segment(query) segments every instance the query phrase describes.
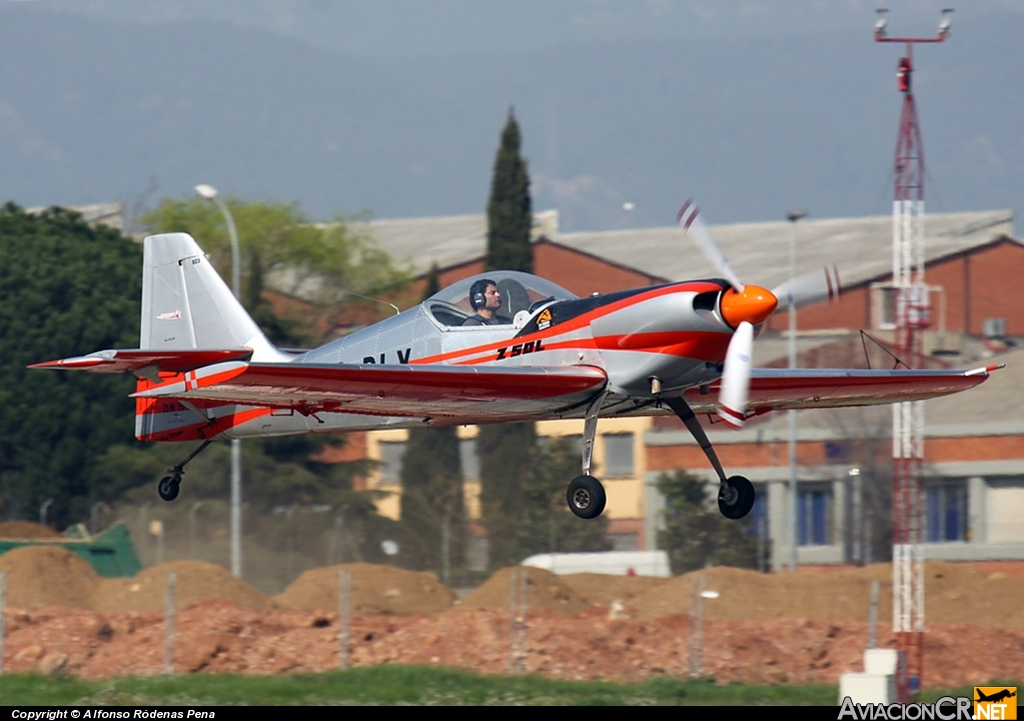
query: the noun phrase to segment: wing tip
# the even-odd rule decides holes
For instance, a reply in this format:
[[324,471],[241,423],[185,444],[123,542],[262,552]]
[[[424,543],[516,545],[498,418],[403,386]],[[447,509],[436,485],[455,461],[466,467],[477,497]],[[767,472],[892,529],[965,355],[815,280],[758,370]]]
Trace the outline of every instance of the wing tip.
[[74,357],[54,360],[32,364],[25,366],[30,369],[75,369],[88,368],[104,364],[109,362],[107,359],[93,356],[86,356],[82,357]]
[[981,375],[987,376],[992,372],[1006,367],[1004,362],[999,364],[994,364],[969,370],[963,373],[964,377],[969,377]]
[[718,411],[718,415],[730,428],[738,430],[743,428],[745,421],[745,415],[724,405],[720,405]]

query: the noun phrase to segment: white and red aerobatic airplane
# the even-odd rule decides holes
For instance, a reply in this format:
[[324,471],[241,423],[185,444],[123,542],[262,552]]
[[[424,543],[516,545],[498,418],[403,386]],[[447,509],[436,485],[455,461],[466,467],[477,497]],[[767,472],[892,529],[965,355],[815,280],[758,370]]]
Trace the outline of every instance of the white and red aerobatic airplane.
[[[598,418],[676,413],[698,442],[720,479],[719,508],[729,519],[745,517],[754,504],[754,488],[747,478],[726,475],[695,414],[717,412],[729,425],[740,426],[747,417],[773,410],[886,404],[941,396],[977,386],[998,366],[967,370],[753,369],[751,359],[753,339],[783,297],[798,306],[830,297],[839,289],[833,274],[805,277],[771,290],[739,281],[693,205],[687,202],[677,218],[724,278],[678,282],[581,298],[539,277],[517,272],[494,272],[461,280],[413,308],[311,351],[291,352],[275,348],[244,309],[191,236],[179,232],[145,238],[140,349],[109,350],[37,364],[29,367],[109,373],[130,372],[136,376],[136,438],[145,441],[202,442],[158,484],[159,495],[168,502],[177,498],[184,466],[214,439],[558,419],[584,419],[582,474],[568,484],[567,505],[580,518],[595,518],[605,509],[605,489],[589,472]],[[484,277],[496,285],[509,324],[462,325],[483,304],[482,296],[470,298],[470,288]]]

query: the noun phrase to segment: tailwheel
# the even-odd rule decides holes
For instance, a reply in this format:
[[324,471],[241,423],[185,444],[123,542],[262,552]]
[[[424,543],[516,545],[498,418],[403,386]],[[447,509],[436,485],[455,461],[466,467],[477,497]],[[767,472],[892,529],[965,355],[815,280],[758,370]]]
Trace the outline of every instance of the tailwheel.
[[179,463],[168,469],[170,474],[162,478],[158,484],[158,495],[165,501],[170,502],[175,500],[179,496],[181,478],[185,465],[202,452],[213,440],[207,438],[199,447],[194,450]]
[[606,502],[605,490],[599,480],[589,475],[582,475],[573,479],[568,485],[566,497],[570,509],[576,516],[586,519],[592,519],[597,517],[603,512]]
[[173,501],[178,497],[180,490],[180,474],[172,474],[161,479],[158,485],[158,493],[162,500],[169,502]]
[[727,518],[734,520],[741,519],[750,513],[755,501],[755,493],[753,485],[747,478],[740,476],[731,476],[720,487],[718,499],[718,505],[721,513]]

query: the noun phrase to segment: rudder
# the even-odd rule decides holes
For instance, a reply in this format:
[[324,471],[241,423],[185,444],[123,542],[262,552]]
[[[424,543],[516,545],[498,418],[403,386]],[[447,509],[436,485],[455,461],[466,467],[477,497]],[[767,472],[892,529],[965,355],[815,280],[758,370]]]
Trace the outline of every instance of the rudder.
[[[243,348],[252,349],[252,361],[280,361],[291,359],[272,345],[218,273],[196,241],[187,233],[168,233],[145,237],[140,340],[140,348],[148,350],[221,350]],[[232,416],[240,409],[230,405],[206,404],[202,412],[210,421],[208,426],[196,412],[176,402],[159,402],[138,398],[136,402],[136,437],[142,440],[192,440],[225,431],[223,416]],[[137,391],[151,388],[153,379],[138,378]],[[176,374],[160,372],[160,381],[167,381]],[[218,417],[221,423],[210,422]]]
[[248,347],[253,349],[255,357],[278,354],[217,272],[195,240],[183,232],[148,236],[144,242],[144,268],[140,344],[140,348],[170,350]]

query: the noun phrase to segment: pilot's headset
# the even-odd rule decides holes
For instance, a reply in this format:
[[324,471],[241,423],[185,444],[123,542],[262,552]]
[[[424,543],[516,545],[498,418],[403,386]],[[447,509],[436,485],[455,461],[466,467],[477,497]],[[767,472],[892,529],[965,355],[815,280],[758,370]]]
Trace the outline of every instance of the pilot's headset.
[[487,279],[480,279],[472,284],[470,291],[470,300],[471,306],[474,311],[478,310],[486,305],[486,300],[485,293],[488,286],[493,285],[497,285],[493,280]]

